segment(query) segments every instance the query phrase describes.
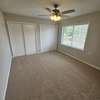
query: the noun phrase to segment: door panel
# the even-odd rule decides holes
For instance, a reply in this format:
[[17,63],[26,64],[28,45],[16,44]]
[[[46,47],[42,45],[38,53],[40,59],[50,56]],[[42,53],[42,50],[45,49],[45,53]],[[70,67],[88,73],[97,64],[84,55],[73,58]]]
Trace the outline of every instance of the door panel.
[[55,50],[57,47],[57,29],[55,25],[51,25],[41,24],[40,27],[40,36],[41,48],[41,52],[47,52],[45,51]]
[[12,49],[13,53],[13,57],[25,55],[24,44],[23,38],[22,25],[18,23],[14,22],[8,22],[8,27],[10,39]]
[[24,33],[25,43],[26,55],[28,55],[36,53],[36,45],[35,40],[36,42],[35,37],[35,33],[36,25],[34,24],[23,24],[23,31]]

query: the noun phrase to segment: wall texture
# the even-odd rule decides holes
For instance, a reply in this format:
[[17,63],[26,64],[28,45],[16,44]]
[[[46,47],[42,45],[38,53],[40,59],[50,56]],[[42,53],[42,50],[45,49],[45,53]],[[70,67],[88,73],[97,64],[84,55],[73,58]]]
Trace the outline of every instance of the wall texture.
[[11,62],[11,54],[10,50],[9,43],[6,30],[5,25],[5,23],[3,17],[2,12],[0,12],[0,100],[4,100],[7,86],[8,79],[10,70]]
[[[66,54],[68,54],[80,60],[89,64],[91,64],[95,66],[100,69],[100,12],[94,12],[96,13],[87,14],[89,15],[80,16],[78,17],[65,20],[62,21],[59,25],[59,37],[58,41],[59,41],[58,47],[58,51],[62,52]],[[89,23],[89,28],[87,37],[84,51],[83,51],[76,49],[72,48],[62,45],[61,44],[61,27],[64,26],[76,24],[81,24],[83,23]]]
[[19,15],[7,13],[4,13],[4,16],[7,21],[15,21],[24,23],[29,22],[27,23],[32,23],[33,22],[39,24],[45,24],[43,23],[47,24],[45,23],[50,24],[55,24],[55,23],[47,19],[41,19],[32,17]]

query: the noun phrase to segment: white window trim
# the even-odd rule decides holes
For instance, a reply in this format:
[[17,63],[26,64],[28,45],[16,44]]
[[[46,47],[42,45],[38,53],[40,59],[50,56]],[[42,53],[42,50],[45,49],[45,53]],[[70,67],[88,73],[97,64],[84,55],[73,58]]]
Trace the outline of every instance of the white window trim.
[[[61,39],[60,43],[61,45],[69,48],[74,49],[81,51],[85,51],[86,43],[88,35],[88,34],[90,27],[90,23],[89,22],[87,23],[79,23],[75,24],[71,25],[73,24],[66,25],[62,25],[61,28],[61,33],[62,31],[61,35]],[[87,34],[86,37],[84,45],[84,48],[83,49],[71,46],[63,44],[62,43],[63,36],[62,32],[63,34],[62,30],[63,32],[63,27],[74,26],[79,25],[83,25],[84,24],[88,24]],[[73,29],[73,31],[74,31],[74,30]]]

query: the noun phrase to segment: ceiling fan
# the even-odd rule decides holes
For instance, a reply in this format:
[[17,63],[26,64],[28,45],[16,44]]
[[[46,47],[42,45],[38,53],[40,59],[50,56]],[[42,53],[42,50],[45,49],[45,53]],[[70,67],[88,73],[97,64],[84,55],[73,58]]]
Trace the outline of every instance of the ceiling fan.
[[[68,10],[64,11],[61,12],[58,7],[60,6],[57,4],[52,5],[54,6],[54,9],[46,8],[45,9],[51,14],[49,15],[51,20],[54,21],[59,21],[63,18],[62,17],[66,16],[67,17],[65,14],[67,14],[75,12],[75,9]],[[39,15],[42,16],[46,16],[44,15]]]

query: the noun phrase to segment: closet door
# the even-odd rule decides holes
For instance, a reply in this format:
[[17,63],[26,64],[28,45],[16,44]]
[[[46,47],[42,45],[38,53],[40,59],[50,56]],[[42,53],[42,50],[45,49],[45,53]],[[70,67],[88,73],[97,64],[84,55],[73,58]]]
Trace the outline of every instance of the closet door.
[[13,57],[25,55],[24,44],[23,38],[22,25],[20,23],[12,22],[8,22],[8,28],[10,39],[12,49],[13,55]]
[[23,30],[24,34],[25,44],[26,55],[30,55],[36,53],[36,47],[35,38],[35,34],[36,24],[23,24]]
[[40,27],[40,36],[41,48],[41,52],[47,52],[45,51],[55,50],[57,47],[57,29],[55,25],[49,25],[51,24],[47,25],[49,24],[41,24]]

